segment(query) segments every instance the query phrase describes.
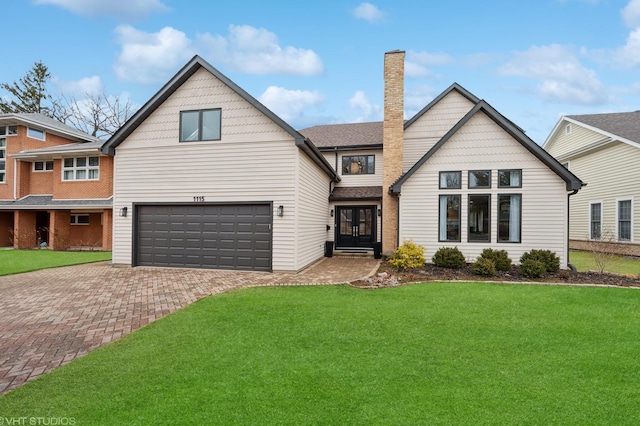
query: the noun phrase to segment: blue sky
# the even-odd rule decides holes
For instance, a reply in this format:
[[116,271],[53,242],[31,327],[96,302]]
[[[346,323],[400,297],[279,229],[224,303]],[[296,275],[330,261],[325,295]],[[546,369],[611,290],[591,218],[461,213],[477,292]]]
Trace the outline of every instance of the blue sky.
[[21,77],[40,59],[53,74],[53,90],[80,98],[86,93],[102,92],[130,98],[133,104],[142,105],[193,56],[197,53],[297,129],[319,124],[382,120],[384,52],[397,49],[406,50],[405,87],[405,114],[407,119],[455,81],[460,84],[523,128],[532,139],[542,144],[561,115],[640,110],[640,0],[560,0],[414,1],[394,0],[305,2],[248,0],[242,2],[166,0],[25,0],[3,2],[5,57],[0,72],[0,82],[13,82]]

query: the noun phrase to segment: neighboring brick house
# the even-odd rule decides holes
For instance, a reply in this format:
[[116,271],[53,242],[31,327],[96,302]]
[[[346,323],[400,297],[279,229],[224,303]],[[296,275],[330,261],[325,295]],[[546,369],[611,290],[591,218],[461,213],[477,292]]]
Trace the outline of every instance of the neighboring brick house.
[[458,246],[468,259],[474,259],[485,248],[506,249],[516,263],[523,252],[533,249],[551,249],[566,267],[568,246],[568,194],[581,188],[582,182],[492,107],[455,83],[405,123],[404,118],[404,52],[395,51],[385,54],[384,122],[318,126],[297,131],[200,57],[194,57],[121,128],[101,149],[115,158],[114,206],[118,211],[126,208],[131,214],[114,216],[114,264],[235,269],[300,271],[323,256],[326,243],[334,242],[337,250],[374,252],[378,246],[388,254],[407,238],[425,246],[430,256],[441,246]]
[[88,248],[99,250],[111,250],[112,240],[113,158],[101,154],[102,141],[41,114],[0,114],[0,246],[27,249],[46,246],[56,250]]

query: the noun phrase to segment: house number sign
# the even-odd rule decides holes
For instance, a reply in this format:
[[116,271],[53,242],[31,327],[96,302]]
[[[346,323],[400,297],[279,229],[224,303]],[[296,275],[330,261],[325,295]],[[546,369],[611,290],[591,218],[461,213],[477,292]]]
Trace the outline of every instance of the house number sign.
[[205,201],[205,197],[203,196],[194,196],[193,198],[194,202],[203,202]]

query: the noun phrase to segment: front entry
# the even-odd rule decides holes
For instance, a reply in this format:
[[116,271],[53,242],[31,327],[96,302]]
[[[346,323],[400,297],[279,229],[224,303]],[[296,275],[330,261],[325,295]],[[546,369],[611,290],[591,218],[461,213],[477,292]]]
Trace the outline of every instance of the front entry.
[[376,240],[376,206],[336,206],[338,224],[337,222],[336,248],[372,248],[373,244]]

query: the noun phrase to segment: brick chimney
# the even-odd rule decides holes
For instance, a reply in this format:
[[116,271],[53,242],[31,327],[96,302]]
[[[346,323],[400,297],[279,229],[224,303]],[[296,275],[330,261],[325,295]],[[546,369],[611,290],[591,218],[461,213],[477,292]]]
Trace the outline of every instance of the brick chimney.
[[389,187],[402,175],[403,153],[404,104],[404,63],[405,51],[396,50],[385,53],[384,64],[384,112],[383,135],[383,186],[382,209],[382,252],[388,254],[395,250],[398,244],[398,198],[389,195]]

